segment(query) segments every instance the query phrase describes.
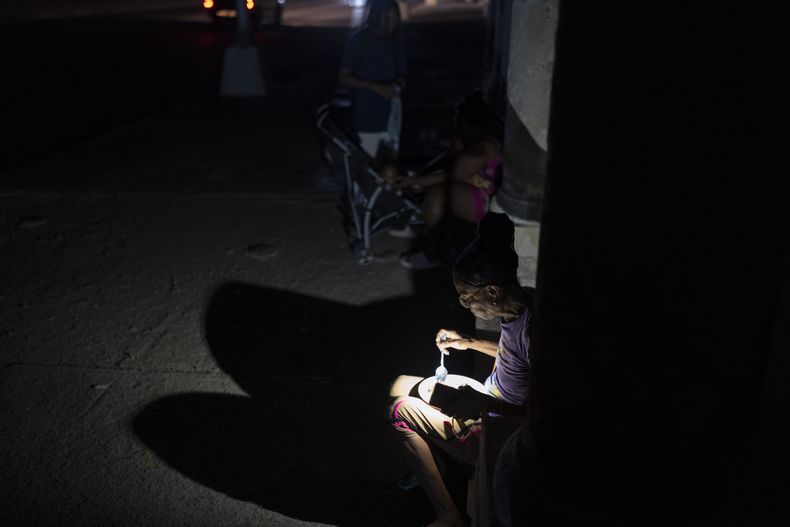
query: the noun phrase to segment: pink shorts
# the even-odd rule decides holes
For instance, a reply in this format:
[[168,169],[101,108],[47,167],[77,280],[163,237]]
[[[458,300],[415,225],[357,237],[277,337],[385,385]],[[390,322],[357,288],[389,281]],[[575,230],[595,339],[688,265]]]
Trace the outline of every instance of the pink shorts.
[[415,434],[429,440],[447,452],[459,461],[470,464],[474,464],[479,448],[479,437],[481,426],[481,419],[462,420],[448,416],[428,404],[418,397],[402,396],[393,399],[390,405],[388,425],[396,432],[405,437]]

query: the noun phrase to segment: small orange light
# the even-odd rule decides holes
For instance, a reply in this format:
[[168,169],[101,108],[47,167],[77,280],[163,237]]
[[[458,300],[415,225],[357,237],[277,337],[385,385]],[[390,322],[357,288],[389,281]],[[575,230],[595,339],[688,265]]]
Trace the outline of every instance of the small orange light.
[[254,8],[254,0],[247,0],[246,2],[246,6],[248,10],[250,10]]
[[214,5],[214,1],[212,0],[204,0],[203,3],[204,8],[211,9]]

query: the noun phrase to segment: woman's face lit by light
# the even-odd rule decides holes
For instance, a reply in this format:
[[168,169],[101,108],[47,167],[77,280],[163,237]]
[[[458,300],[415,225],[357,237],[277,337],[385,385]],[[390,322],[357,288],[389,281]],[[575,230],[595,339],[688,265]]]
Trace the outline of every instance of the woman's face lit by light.
[[492,304],[492,299],[487,286],[473,286],[466,283],[453,276],[453,281],[455,288],[459,295],[459,300],[460,304],[471,311],[476,317],[487,320],[491,320],[500,314],[496,311],[496,306]]

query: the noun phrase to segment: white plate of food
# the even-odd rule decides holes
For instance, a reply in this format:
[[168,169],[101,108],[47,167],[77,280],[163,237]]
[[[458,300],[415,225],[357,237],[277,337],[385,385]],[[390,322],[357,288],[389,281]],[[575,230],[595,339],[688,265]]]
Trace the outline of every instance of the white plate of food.
[[[461,375],[453,374],[448,374],[446,379],[441,383],[453,388],[458,388],[464,384],[484,394],[489,395],[483,384],[472,378]],[[419,397],[429,403],[435,385],[437,381],[436,376],[430,376],[419,382],[418,389]]]

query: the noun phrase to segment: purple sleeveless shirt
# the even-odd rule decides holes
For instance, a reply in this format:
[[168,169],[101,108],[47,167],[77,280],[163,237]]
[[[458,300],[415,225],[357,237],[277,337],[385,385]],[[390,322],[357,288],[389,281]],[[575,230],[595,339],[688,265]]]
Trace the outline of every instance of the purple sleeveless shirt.
[[522,315],[514,321],[501,323],[501,331],[494,369],[486,381],[485,385],[490,394],[507,402],[516,405],[522,405],[526,402],[528,384],[529,362],[529,348],[530,340],[528,330],[530,319],[530,312],[527,308]]

